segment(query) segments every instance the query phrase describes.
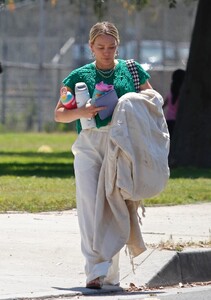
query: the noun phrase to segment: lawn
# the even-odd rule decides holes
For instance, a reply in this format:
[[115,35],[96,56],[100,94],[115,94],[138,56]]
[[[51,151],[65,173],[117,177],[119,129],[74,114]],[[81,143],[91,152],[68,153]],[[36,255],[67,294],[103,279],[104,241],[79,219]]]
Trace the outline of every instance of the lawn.
[[[2,133],[0,136],[0,212],[13,211],[24,211],[33,212],[63,210],[71,209],[75,207],[75,183],[73,165],[73,156],[71,152],[71,146],[76,138],[76,133]],[[178,168],[171,171],[171,175],[167,187],[159,196],[145,200],[145,205],[173,205],[206,202],[211,202],[211,169]]]

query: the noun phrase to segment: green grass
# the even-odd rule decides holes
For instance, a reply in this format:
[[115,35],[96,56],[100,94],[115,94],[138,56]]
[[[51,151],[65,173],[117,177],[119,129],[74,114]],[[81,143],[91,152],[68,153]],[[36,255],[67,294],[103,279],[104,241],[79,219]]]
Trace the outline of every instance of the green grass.
[[[69,133],[63,134],[54,134],[19,133],[15,134],[0,134],[0,211],[26,211],[33,212],[42,211],[63,210],[75,207],[75,184],[73,166],[73,156],[70,149],[72,144],[76,138],[76,134]],[[49,146],[43,149],[52,150],[52,153],[44,152],[38,152],[39,148],[43,146]]]
[[[181,178],[174,178],[174,169],[172,172],[172,176],[169,181],[164,191],[160,195],[150,199],[148,199],[144,202],[148,205],[172,205],[187,204],[203,202],[211,202],[211,177],[207,178],[206,177],[190,178],[183,178],[183,172],[188,170],[181,169]],[[189,168],[190,174],[195,174],[196,170]],[[207,170],[204,170],[205,175]],[[203,173],[203,170],[200,171]]]
[[[76,133],[54,133],[50,134],[40,133],[5,133],[0,135],[0,211],[23,211],[34,212],[72,209],[75,205],[75,185],[73,165],[73,156],[70,149],[72,144],[76,138]],[[173,205],[206,202],[211,201],[211,169],[178,168],[171,171],[171,177],[165,190],[158,196],[154,198],[145,200],[145,205]],[[42,145],[45,152],[38,152]]]

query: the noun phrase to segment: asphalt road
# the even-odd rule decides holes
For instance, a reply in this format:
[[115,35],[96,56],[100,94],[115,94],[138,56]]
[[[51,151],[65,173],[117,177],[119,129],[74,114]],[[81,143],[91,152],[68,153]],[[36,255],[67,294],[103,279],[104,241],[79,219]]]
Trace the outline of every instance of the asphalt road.
[[[64,299],[67,300],[77,300],[113,300],[211,300],[211,285],[207,286],[199,287],[181,288],[165,289],[160,291],[146,292],[136,292],[132,293],[129,295],[125,293],[123,294],[107,294],[95,295],[97,294],[86,296],[80,296],[78,295],[73,297],[67,298]],[[59,300],[62,300],[62,298],[59,298]]]
[[[211,298],[211,288],[208,290],[203,290],[203,289],[199,291],[194,291],[186,293],[180,293],[172,295],[168,295],[160,298],[160,299],[177,300],[210,300]],[[151,297],[150,299],[152,300]]]

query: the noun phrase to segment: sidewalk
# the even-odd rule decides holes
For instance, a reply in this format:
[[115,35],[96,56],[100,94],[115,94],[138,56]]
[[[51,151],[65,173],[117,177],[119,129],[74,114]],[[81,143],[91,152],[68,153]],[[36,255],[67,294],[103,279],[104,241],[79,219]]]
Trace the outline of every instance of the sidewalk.
[[[34,214],[20,213],[0,214],[0,299],[34,298],[38,297],[66,295],[75,295],[83,293],[89,294],[90,290],[84,288],[85,280],[84,269],[84,261],[80,249],[80,237],[76,209],[66,212],[44,213]],[[146,207],[146,217],[142,219],[142,231],[145,244],[158,244],[167,241],[171,238],[175,242],[188,242],[211,241],[211,203],[204,204],[164,207]],[[196,249],[182,253],[179,257],[175,251],[161,250],[148,246],[148,250],[134,260],[135,266],[135,275],[132,270],[129,258],[122,249],[120,262],[121,280],[121,287],[126,288],[132,283],[139,287],[147,283],[153,285],[159,284],[168,279],[168,283],[179,280],[181,263],[189,267],[190,258],[197,262],[197,268],[200,268],[199,262],[207,264],[203,270],[211,280],[211,249]],[[106,290],[113,290],[110,286]],[[191,270],[192,275],[195,270]]]

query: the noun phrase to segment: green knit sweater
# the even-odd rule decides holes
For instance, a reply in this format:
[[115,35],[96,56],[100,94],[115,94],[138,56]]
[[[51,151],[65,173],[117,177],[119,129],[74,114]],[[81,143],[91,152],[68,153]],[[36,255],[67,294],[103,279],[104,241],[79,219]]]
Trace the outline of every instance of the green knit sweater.
[[[119,98],[123,95],[129,92],[135,92],[134,82],[131,74],[126,64],[126,60],[118,59],[118,63],[115,68],[115,71],[111,77],[107,78],[102,77],[96,70],[94,63],[87,64],[79,68],[74,70],[63,80],[63,84],[69,87],[74,93],[75,87],[76,82],[86,82],[91,98],[92,97],[96,84],[102,81],[107,84],[111,84],[114,85],[115,90]],[[135,62],[136,66],[139,76],[140,84],[144,84],[150,76],[141,66],[139,63]],[[107,124],[111,121],[111,117],[104,119],[106,120],[101,120],[97,114],[95,118],[97,128],[108,125]],[[80,120],[76,120],[76,126],[77,132],[80,133],[81,127]]]

